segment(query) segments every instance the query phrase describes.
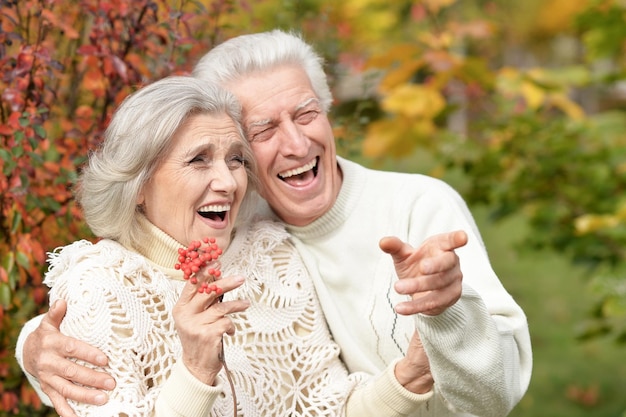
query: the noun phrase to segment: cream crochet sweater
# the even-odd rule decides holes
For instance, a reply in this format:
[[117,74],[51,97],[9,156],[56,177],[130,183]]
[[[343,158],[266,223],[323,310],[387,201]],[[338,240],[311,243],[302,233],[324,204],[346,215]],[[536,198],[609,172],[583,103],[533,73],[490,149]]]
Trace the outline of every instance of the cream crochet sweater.
[[[225,298],[245,298],[252,301],[248,311],[231,315],[237,329],[234,336],[225,338],[225,356],[236,387],[238,416],[402,416],[424,404],[432,394],[416,395],[404,390],[394,378],[392,365],[376,377],[361,373],[349,374],[339,358],[339,347],[331,338],[311,280],[287,233],[276,223],[264,221],[239,228],[231,245],[221,258],[223,275],[240,274],[246,276],[246,283]],[[109,366],[101,370],[111,373],[118,383],[105,406],[71,403],[79,416],[233,416],[233,402],[223,369],[217,386],[208,386],[195,379],[178,360],[182,351],[171,313],[184,283],[181,272],[174,270],[179,244],[145,220],[144,225],[151,238],[131,250],[109,240],[103,240],[96,244],[81,240],[54,252],[50,257],[50,268],[45,281],[51,287],[50,302],[63,297],[68,303],[68,311],[61,327],[63,333],[76,337],[101,349],[109,357]],[[26,335],[34,328],[36,321],[25,327],[17,351],[21,365],[21,348]],[[34,379],[28,375],[44,400],[49,402]]]

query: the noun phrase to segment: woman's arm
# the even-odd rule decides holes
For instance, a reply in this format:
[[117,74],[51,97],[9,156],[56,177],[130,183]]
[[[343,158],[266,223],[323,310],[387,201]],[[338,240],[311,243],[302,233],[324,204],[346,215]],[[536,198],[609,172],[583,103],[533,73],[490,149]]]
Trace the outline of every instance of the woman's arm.
[[[99,349],[108,359],[107,366],[99,366],[76,360],[77,364],[95,371],[109,373],[116,381],[115,388],[107,392],[109,401],[100,406],[70,400],[69,403],[77,416],[106,415],[142,416],[178,415],[171,413],[187,394],[196,393],[184,402],[193,405],[200,405],[202,409],[179,415],[200,416],[207,414],[222,388],[199,379],[198,375],[177,379],[180,383],[166,384],[171,376],[176,378],[175,364],[185,350],[181,345],[172,313],[178,297],[178,287],[143,258],[114,244],[98,245],[71,245],[56,255],[52,262],[53,267],[46,276],[46,283],[51,286],[50,299],[52,303],[60,299],[67,300],[67,310],[60,327],[62,333]],[[169,403],[160,400],[163,389],[171,390],[174,394],[162,397],[174,399]],[[219,363],[215,352],[215,362]]]

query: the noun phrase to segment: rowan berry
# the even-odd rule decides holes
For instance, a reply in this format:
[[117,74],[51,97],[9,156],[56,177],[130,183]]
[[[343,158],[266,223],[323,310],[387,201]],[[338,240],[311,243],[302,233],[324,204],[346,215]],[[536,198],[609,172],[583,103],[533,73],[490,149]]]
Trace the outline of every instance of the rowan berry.
[[[188,280],[195,285],[199,282],[195,274],[202,268],[206,266],[211,262],[217,260],[222,253],[222,249],[215,243],[217,239],[205,237],[200,241],[191,241],[187,248],[178,248],[178,262],[173,266],[177,270],[181,270],[185,280]],[[203,281],[198,288],[198,292],[210,294],[211,292],[215,292],[219,296],[223,293],[222,289],[213,284],[210,285]],[[214,267],[208,268],[207,273],[215,280],[219,279],[221,272],[218,267]]]

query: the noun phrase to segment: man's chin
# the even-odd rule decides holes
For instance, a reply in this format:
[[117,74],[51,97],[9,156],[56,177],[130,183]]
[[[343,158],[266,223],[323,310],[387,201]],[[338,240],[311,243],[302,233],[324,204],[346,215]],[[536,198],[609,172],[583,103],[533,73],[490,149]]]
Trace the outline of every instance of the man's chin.
[[278,216],[282,220],[286,223],[295,226],[305,226],[316,220],[330,210],[333,205],[323,204],[316,204],[309,201],[301,201],[287,205],[283,203],[278,207],[274,206],[270,203],[274,211]]

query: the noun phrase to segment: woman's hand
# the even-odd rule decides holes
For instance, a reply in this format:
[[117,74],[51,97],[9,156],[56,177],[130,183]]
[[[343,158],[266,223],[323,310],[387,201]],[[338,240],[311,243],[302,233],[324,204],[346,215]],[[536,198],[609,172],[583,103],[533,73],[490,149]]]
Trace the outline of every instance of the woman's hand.
[[[230,335],[234,334],[235,328],[233,322],[227,315],[232,313],[245,311],[251,303],[247,300],[220,301],[220,295],[239,287],[243,284],[244,278],[240,276],[233,276],[213,282],[220,290],[207,293],[198,291],[201,284],[202,278],[198,278],[199,283],[193,284],[188,281],[183,289],[180,297],[173,310],[173,315],[177,331],[180,338],[183,350],[182,360],[187,369],[198,379],[208,385],[214,385],[216,377],[222,366],[220,359],[222,348],[222,336],[226,334]],[[196,275],[203,276],[201,272]]]

